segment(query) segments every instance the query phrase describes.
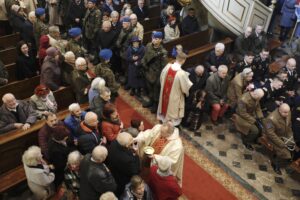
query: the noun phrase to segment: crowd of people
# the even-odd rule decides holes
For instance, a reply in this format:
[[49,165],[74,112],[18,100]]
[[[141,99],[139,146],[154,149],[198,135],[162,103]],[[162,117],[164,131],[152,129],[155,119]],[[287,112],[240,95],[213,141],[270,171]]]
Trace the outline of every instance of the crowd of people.
[[[226,122],[224,115],[232,118],[235,129],[241,133],[243,143],[248,150],[253,150],[253,144],[257,144],[260,137],[264,134],[273,147],[272,165],[276,173],[281,174],[280,169],[299,157],[300,137],[300,101],[298,88],[299,82],[297,63],[294,57],[289,58],[285,66],[277,72],[271,72],[269,68],[271,61],[270,51],[267,47],[268,39],[261,25],[246,28],[244,33],[235,39],[233,50],[227,49],[223,43],[217,43],[214,50],[207,55],[204,62],[195,67],[184,69],[182,67],[188,57],[184,48],[178,43],[170,53],[164,47],[163,43],[200,30],[194,9],[190,8],[184,18],[179,14],[180,6],[171,4],[161,11],[161,25],[165,32],[153,31],[151,40],[145,47],[143,43],[144,29],[140,21],[149,20],[149,11],[143,0],[137,0],[137,5],[131,9],[131,4],[116,0],[97,1],[93,0],[84,1],[80,0],[64,1],[56,0],[34,2],[5,0],[1,1],[1,9],[5,11],[5,16],[0,21],[6,31],[19,32],[22,40],[17,44],[16,75],[18,80],[28,79],[40,75],[40,84],[35,88],[34,93],[28,100],[20,100],[15,98],[14,94],[8,93],[2,97],[3,104],[0,109],[0,134],[18,129],[27,130],[39,120],[45,120],[45,124],[39,131],[38,136],[39,146],[31,146],[25,152],[22,158],[29,187],[37,199],[45,199],[57,192],[71,199],[175,199],[182,194],[183,146],[180,137],[180,129],[185,128],[200,136],[200,128],[204,120],[203,115],[207,113],[213,126]],[[143,120],[131,119],[131,127],[124,127],[114,103],[121,85],[140,101],[145,108],[156,114],[161,123],[156,125],[152,129],[144,130]],[[69,105],[69,115],[62,122],[57,118],[58,107],[53,92],[70,85],[75,94],[77,103]],[[0,85],[8,84],[8,74],[3,66],[0,66]],[[89,103],[89,109],[84,111],[81,107],[83,103]],[[168,54],[173,56],[171,63]]]

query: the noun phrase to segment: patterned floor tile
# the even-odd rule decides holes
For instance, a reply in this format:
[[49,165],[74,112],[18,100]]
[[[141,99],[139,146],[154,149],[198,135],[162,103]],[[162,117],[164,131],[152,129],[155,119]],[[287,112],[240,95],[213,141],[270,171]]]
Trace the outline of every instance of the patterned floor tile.
[[248,154],[244,154],[244,159],[247,160],[252,160],[252,155]]
[[259,170],[264,171],[266,172],[267,170],[267,166],[265,165],[259,165]]
[[263,185],[263,189],[265,193],[266,192],[271,193],[272,192],[272,188],[269,186],[267,186]]
[[224,151],[219,151],[219,156],[226,157],[227,155],[228,154]]
[[240,162],[233,161],[232,164],[233,166],[237,168],[241,168],[241,166]]
[[247,173],[247,175],[248,179],[255,180],[256,180],[256,178],[255,174],[251,173]]
[[284,182],[284,180],[280,177],[275,177],[275,182],[279,184],[283,184]]
[[231,148],[234,149],[238,149],[238,144],[231,144]]

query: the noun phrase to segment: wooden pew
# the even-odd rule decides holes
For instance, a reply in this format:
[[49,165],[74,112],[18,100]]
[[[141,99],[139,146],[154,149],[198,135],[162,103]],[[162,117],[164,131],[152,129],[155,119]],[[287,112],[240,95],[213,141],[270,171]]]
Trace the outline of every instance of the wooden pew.
[[13,34],[2,36],[0,38],[0,47],[1,51],[2,49],[6,49],[12,47],[16,47],[17,44],[20,40],[20,35],[19,33],[15,33]]
[[[40,128],[44,125],[45,121],[44,120],[38,122],[34,125],[28,130],[24,131],[20,130],[12,131],[6,134],[0,135],[0,158],[3,162],[0,162],[0,191],[1,193],[6,190],[26,180],[25,174],[22,163],[22,155],[26,149],[30,146],[38,144],[38,132]],[[57,115],[60,120],[63,120],[69,113],[67,109],[63,111],[58,113]],[[82,106],[83,110],[88,108],[88,104],[83,104]]]
[[[0,87],[0,97],[2,98],[3,95],[7,93],[11,93],[14,94],[17,99],[25,99],[30,97],[33,93],[36,86],[40,84],[40,76],[36,76],[29,79],[28,79],[7,84],[7,85]],[[2,101],[0,104],[2,105]]]
[[160,24],[160,16],[157,16],[145,21],[141,21],[139,22],[143,25],[144,29],[144,32],[146,32],[159,28]]
[[13,63],[5,65],[5,69],[7,70],[9,76],[8,81],[10,83],[16,81],[17,81],[16,74],[16,63]]
[[204,30],[206,31],[202,31],[184,36],[177,39],[172,40],[164,43],[163,45],[165,49],[169,52],[169,56],[171,56],[172,50],[177,44],[181,44],[183,47],[183,49],[189,51],[200,47],[208,43],[209,41],[209,30]]
[[[208,54],[208,53],[214,49],[216,43],[212,43],[203,46],[196,49],[191,50],[188,54],[188,57],[184,65],[183,64],[183,68],[194,67],[200,64],[203,64],[205,58]],[[220,42],[224,44],[225,44],[226,48],[229,49],[233,43],[233,40],[230,38],[225,38],[224,40],[218,41]]]
[[9,64],[14,63],[16,62],[17,54],[16,48],[14,47],[10,48],[4,50],[0,50],[0,59],[4,64],[5,65]]
[[160,16],[161,12],[160,5],[152,5],[154,6],[150,6],[149,9],[149,18],[154,18],[152,17]]

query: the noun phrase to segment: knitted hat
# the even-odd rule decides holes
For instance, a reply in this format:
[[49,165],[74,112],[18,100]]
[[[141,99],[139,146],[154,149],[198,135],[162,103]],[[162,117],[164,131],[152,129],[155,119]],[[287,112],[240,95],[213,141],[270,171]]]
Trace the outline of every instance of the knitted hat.
[[163,172],[167,172],[171,167],[171,163],[172,165],[170,158],[169,158],[165,156],[163,157],[157,157],[156,160],[157,161],[159,170]]
[[69,129],[64,126],[64,125],[61,124],[56,126],[53,129],[52,136],[55,140],[60,141],[64,139],[66,137],[70,135],[70,133]]
[[47,56],[51,57],[55,57],[58,51],[57,49],[53,47],[49,47],[46,51]]
[[105,60],[109,60],[112,56],[112,51],[109,49],[102,49],[99,53],[99,57]]
[[20,7],[20,6],[15,4],[11,6],[11,10],[17,13],[18,11],[19,13]]
[[125,22],[130,23],[130,18],[128,17],[124,17],[122,20],[122,22]]
[[64,54],[65,62],[74,63],[75,63],[75,54],[71,51],[69,51]]
[[45,13],[45,9],[43,8],[37,8],[35,11],[35,15],[38,17],[44,15]]
[[68,34],[72,37],[76,37],[80,35],[81,35],[82,31],[80,28],[76,27],[74,28],[69,29]]
[[163,37],[163,33],[158,31],[154,31],[152,34],[152,38],[157,38],[162,39]]
[[95,4],[97,1],[98,0],[88,0],[88,2],[91,2]]
[[50,93],[50,92],[49,88],[44,85],[40,84],[42,85],[39,85],[35,88],[34,93],[35,95],[40,96],[46,95]]

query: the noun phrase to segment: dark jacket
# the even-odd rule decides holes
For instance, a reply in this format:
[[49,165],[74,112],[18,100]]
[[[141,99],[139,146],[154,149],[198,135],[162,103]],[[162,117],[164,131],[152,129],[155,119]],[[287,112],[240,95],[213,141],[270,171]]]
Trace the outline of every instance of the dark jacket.
[[53,91],[58,90],[61,85],[61,70],[55,59],[47,56],[44,61],[43,66],[42,64],[41,70],[40,83],[45,85]]
[[98,50],[105,49],[111,49],[111,50],[115,48],[115,43],[118,36],[115,31],[112,30],[108,32],[104,32],[103,30],[99,30],[97,33],[96,40],[96,44],[98,48]]
[[96,129],[94,129],[91,127],[90,127],[83,122],[81,122],[79,127],[78,128],[77,132],[78,138],[78,150],[84,155],[88,153],[92,153],[92,151],[94,148],[95,147],[101,143],[102,137],[101,133]]
[[117,186],[113,177],[111,173],[108,169],[104,163],[96,163],[91,160],[91,154],[87,154],[81,162],[80,167],[80,200],[98,200],[101,195],[106,192],[110,191],[114,192],[115,191]]
[[225,52],[220,56],[216,56],[214,49],[213,51],[211,51],[207,57],[206,57],[204,65],[206,68],[206,69],[210,71],[210,67],[213,66],[215,66],[217,68],[221,65],[223,64],[227,66],[228,66],[229,62],[229,60],[226,54],[226,52]]
[[103,108],[104,106],[107,102],[103,100],[100,96],[101,95],[98,95],[96,96],[92,99],[90,104],[89,106],[90,110],[97,114],[98,118],[99,119],[103,118],[102,117]]
[[189,91],[189,94],[193,94],[196,90],[203,89],[204,89],[204,88],[206,84],[206,82],[209,76],[209,74],[205,68],[204,71],[201,77],[198,76],[195,71],[195,68],[190,68],[186,70],[191,74],[189,74],[189,78],[190,80],[193,84]]
[[88,102],[88,97],[87,93],[91,83],[91,79],[89,79],[86,73],[86,72],[79,70],[74,70],[71,75],[72,77],[72,87],[75,93],[77,102],[81,104],[84,103]]
[[16,66],[16,76],[18,80],[22,80],[28,78],[30,78],[37,75],[37,70],[35,57],[30,54],[28,55],[30,56],[25,56],[23,53],[17,57]]
[[80,119],[76,119],[74,115],[69,115],[69,116],[65,118],[64,123],[70,130],[73,137],[76,138],[80,135],[77,135],[77,130],[80,125],[81,122],[83,121],[86,114],[85,110],[84,112],[83,110],[80,117]]
[[53,164],[55,168],[54,170],[55,178],[54,183],[57,188],[62,182],[64,178],[64,172],[66,165],[68,156],[72,149],[69,147],[64,145],[57,142],[52,139],[50,139],[49,142],[48,147],[49,163]]
[[133,175],[138,175],[140,171],[140,161],[138,156],[133,154],[132,151],[120,145],[117,140],[113,140],[111,144],[108,149],[108,153],[107,162],[110,169],[116,181],[117,185],[118,185],[116,194],[121,195],[124,190],[125,186],[130,180]]
[[205,91],[206,89],[208,99],[208,103],[211,105],[212,104],[219,104],[221,99],[225,100],[226,102],[227,96],[227,91],[229,83],[229,78],[228,76],[223,79],[223,80],[219,77],[217,72],[213,74],[207,79],[206,86]]
[[0,86],[4,86],[3,85],[7,84],[8,78],[8,73],[6,69],[5,70],[5,66],[1,60],[0,61]]
[[17,32],[21,32],[23,25],[25,22],[25,18],[21,15],[14,12],[11,12],[11,15],[9,17],[10,24],[14,31]]
[[269,65],[270,61],[271,60],[267,59],[264,61],[262,60],[260,55],[256,55],[253,61],[252,68],[253,74],[254,72],[253,78],[253,82],[265,81],[266,80],[269,69]]
[[[122,200],[135,200],[136,198],[133,193],[131,187],[132,187],[131,184],[132,183],[128,183],[125,187],[124,193],[122,195],[119,199]],[[144,192],[142,200],[153,200],[153,196],[151,191],[148,185],[145,182],[144,187],[145,185]]]
[[[84,1],[82,0],[78,6],[75,2],[77,0],[72,0],[72,1],[69,6],[67,11],[66,12],[66,19],[65,24],[74,27],[81,27],[82,25],[82,19],[84,18],[86,9],[84,5]],[[78,18],[81,20],[78,22],[76,22],[75,19]]]
[[2,134],[12,130],[17,129],[14,127],[14,123],[27,123],[31,124],[31,125],[35,123],[37,119],[37,113],[33,110],[31,104],[25,101],[17,101],[18,105],[17,108],[17,112],[19,120],[17,119],[13,113],[8,110],[4,104],[1,106],[0,111],[0,134]]
[[102,10],[103,14],[105,12],[111,14],[111,12],[115,10],[114,5],[112,5],[113,9],[112,9],[105,3],[104,3],[101,10]]
[[135,13],[137,15],[138,21],[141,21],[145,19],[145,18],[149,18],[149,12],[148,7],[144,6],[141,10],[138,6],[135,6],[133,9],[133,13]]
[[199,27],[198,22],[196,17],[192,17],[188,15],[183,19],[182,24],[182,33],[183,35],[187,35],[192,33],[197,32],[199,31]]
[[251,46],[252,41],[250,36],[247,38],[245,38],[244,34],[243,34],[239,36],[235,39],[234,48],[234,52],[242,57],[244,57],[244,55],[248,52],[252,50],[252,44]]
[[264,32],[262,32],[258,37],[255,32],[255,31],[251,34],[250,38],[251,36],[251,46],[252,46],[251,48],[253,53],[256,54],[260,53],[262,49],[266,47],[268,42],[267,38]]
[[288,71],[287,67],[283,67],[283,70],[287,71],[288,75],[288,80],[285,82],[287,91],[296,91],[297,89],[298,75],[296,70],[294,70],[291,72]]

